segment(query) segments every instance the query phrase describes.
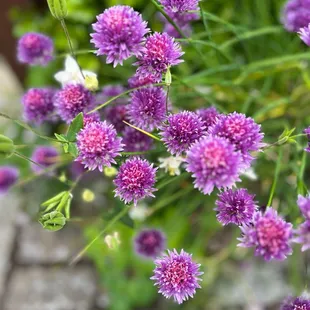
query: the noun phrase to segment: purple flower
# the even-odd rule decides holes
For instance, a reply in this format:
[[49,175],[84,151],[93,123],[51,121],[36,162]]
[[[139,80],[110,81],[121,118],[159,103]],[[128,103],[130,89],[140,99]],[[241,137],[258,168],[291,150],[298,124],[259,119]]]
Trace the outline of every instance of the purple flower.
[[[104,103],[113,97],[117,96],[121,94],[126,91],[126,88],[121,85],[115,84],[117,85],[107,85],[102,88],[101,93],[100,92],[97,96],[97,100],[98,104],[102,104]],[[113,101],[114,104],[127,104],[128,100],[127,98],[121,97]]]
[[135,129],[130,127],[126,127],[123,134],[124,151],[127,152],[142,152],[150,150],[153,144],[153,140],[149,137],[141,132]]
[[218,195],[218,199],[216,202],[217,207],[215,210],[218,212],[217,217],[218,221],[224,225],[231,223],[238,225],[249,225],[252,221],[253,216],[256,209],[257,208],[256,203],[254,200],[255,195],[250,195],[246,189],[241,188],[234,191],[230,189],[219,194]]
[[308,146],[305,150],[305,151],[310,152],[310,127],[306,128],[303,132],[307,135],[308,142]]
[[160,82],[162,78],[162,74],[166,72],[169,67],[177,65],[183,61],[179,59],[184,53],[183,53],[179,44],[171,37],[167,34],[154,33],[147,38],[145,46],[146,48],[142,56],[138,56],[138,62],[135,64],[139,65],[137,73],[141,78],[150,77],[156,82]]
[[149,30],[147,27],[147,23],[142,19],[141,15],[128,6],[118,5],[105,10],[103,13],[97,16],[97,22],[93,26],[95,33],[91,34],[92,39],[91,41],[97,49],[97,55],[106,55],[107,57],[106,63],[113,63],[115,68],[118,64],[123,64],[123,61],[134,55],[139,57],[144,49],[143,47],[144,37]]
[[85,127],[90,123],[96,122],[100,122],[100,116],[99,112],[96,111],[90,114],[87,114],[83,115],[83,127]]
[[22,103],[24,108],[24,113],[25,119],[39,125],[44,121],[51,119],[51,115],[54,111],[54,104],[53,99],[55,94],[55,90],[51,88],[41,88],[43,89],[36,88],[32,88],[27,91],[24,95],[22,99]]
[[[182,36],[171,23],[165,20],[164,23],[164,27],[163,32],[167,33],[170,36],[176,38],[182,38]],[[188,37],[190,36],[192,32],[192,28],[190,24],[188,23],[181,22],[177,19],[176,18],[172,18],[177,25],[184,34]]]
[[222,137],[227,139],[234,145],[236,150],[241,152],[243,155],[244,164],[246,169],[249,166],[253,158],[249,153],[251,151],[259,151],[263,145],[262,140],[264,136],[261,132],[261,128],[252,118],[248,117],[248,118],[243,114],[235,112],[227,115],[219,115],[215,124],[211,126],[208,130],[209,134],[216,136]]
[[17,168],[12,166],[1,166],[0,169],[0,194],[3,194],[7,192],[17,181],[19,176],[19,172]]
[[241,157],[240,153],[235,151],[233,146],[224,138],[209,136],[211,137],[204,137],[195,143],[188,151],[186,161],[188,163],[187,167],[187,171],[192,173],[192,175],[195,179],[195,188],[197,188],[205,194],[210,194],[213,190],[215,186],[220,189],[223,188],[231,187],[238,181],[240,181],[239,176],[241,168]]
[[158,256],[165,250],[166,246],[166,238],[164,234],[159,230],[155,229],[144,229],[138,233],[134,239],[134,245],[136,253],[145,258],[149,258],[154,259]]
[[113,125],[117,131],[118,132],[123,132],[126,126],[126,124],[122,121],[126,121],[129,122],[129,119],[126,105],[122,104],[117,104],[115,105],[111,104],[113,105],[107,107],[104,111],[104,116],[107,121]]
[[287,30],[291,32],[296,32],[300,30],[302,28],[307,26],[310,22],[310,12],[309,1],[307,0],[289,0],[286,4],[283,10],[282,18],[282,22]]
[[31,65],[39,65],[44,66],[48,64],[53,58],[54,48],[53,42],[48,36],[38,33],[27,33],[21,37],[18,42],[17,51],[17,57],[20,62],[25,63]]
[[131,89],[155,83],[155,80],[150,76],[144,76],[143,78],[136,74],[135,75],[128,79],[128,84]]
[[290,297],[286,299],[282,305],[280,310],[309,310],[310,308],[310,300],[303,297]]
[[63,120],[69,123],[81,112],[86,112],[90,110],[94,105],[95,101],[92,93],[83,86],[79,84],[75,85],[71,84],[68,84],[61,90],[55,95],[55,100],[54,104],[56,108],[58,113]]
[[304,251],[305,251],[310,249],[310,222],[308,219],[307,221],[301,224],[296,231],[296,236],[293,241],[297,243],[302,244],[302,246],[301,250]]
[[193,143],[200,139],[205,133],[206,135],[205,127],[202,120],[200,118],[195,112],[184,111],[179,113],[170,115],[167,119],[167,123],[162,126],[162,132],[160,133],[163,138],[162,139],[169,151],[173,155],[179,155],[183,152],[187,151]]
[[159,0],[159,1],[163,6],[165,10],[169,12],[169,11],[177,13],[178,12],[183,12],[199,10],[199,5],[198,7],[199,0]]
[[215,124],[218,116],[219,114],[216,108],[215,107],[211,107],[209,108],[203,108],[196,111],[196,112],[200,117],[204,123],[204,124],[207,130],[210,126],[211,126]]
[[41,166],[39,166],[31,163],[31,167],[34,172],[38,173],[47,168],[55,164],[59,155],[59,153],[56,148],[48,146],[37,146],[33,152],[31,159],[35,162]]
[[81,162],[73,161],[75,162],[72,162],[69,169],[69,173],[72,178],[73,179],[75,180],[88,170],[89,169],[85,169],[83,164],[79,163]]
[[195,263],[192,259],[192,255],[182,250],[181,249],[180,255],[174,248],[173,252],[168,250],[168,253],[162,257],[155,260],[154,276],[150,278],[155,281],[155,285],[159,286],[159,291],[164,297],[169,298],[173,297],[176,302],[180,304],[187,300],[195,294],[197,288],[201,288],[199,284],[200,279],[199,277],[204,273],[199,271],[200,264]]
[[82,163],[86,169],[92,170],[99,169],[102,173],[104,165],[110,167],[112,163],[116,163],[114,159],[115,157],[120,156],[120,152],[123,150],[122,139],[123,138],[117,137],[117,133],[113,126],[108,124],[105,120],[104,122],[96,122],[90,123],[83,129],[77,134],[77,147],[79,151],[79,154],[76,160],[77,161]]
[[298,195],[298,197],[297,204],[299,208],[306,220],[310,220],[310,197],[303,197],[302,195]]
[[153,187],[155,183],[156,172],[156,168],[146,160],[135,157],[126,160],[120,167],[117,175],[113,183],[116,185],[115,193],[115,197],[119,197],[127,204],[133,201],[135,206],[138,201],[144,198],[149,196],[154,197],[153,192],[157,190]]
[[306,45],[310,46],[310,24],[307,24],[309,25],[302,28],[301,27],[298,33],[301,39]]
[[131,123],[138,127],[142,129],[151,131],[161,125],[161,123],[165,120],[166,116],[166,94],[161,87],[149,87],[136,90],[131,94],[131,103],[127,107],[128,115]]
[[241,227],[243,236],[238,239],[242,242],[238,246],[247,247],[255,247],[255,256],[262,256],[267,262],[273,259],[280,260],[284,260],[286,256],[292,254],[292,250],[290,243],[292,240],[292,224],[288,223],[279,216],[276,210],[270,207],[268,207],[265,213],[258,211],[254,214],[252,226],[245,226]]

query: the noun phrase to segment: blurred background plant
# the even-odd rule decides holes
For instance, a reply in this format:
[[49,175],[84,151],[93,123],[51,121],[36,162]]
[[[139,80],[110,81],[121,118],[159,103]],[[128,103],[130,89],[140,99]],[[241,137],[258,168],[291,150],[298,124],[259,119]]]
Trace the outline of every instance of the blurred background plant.
[[[235,247],[240,233],[238,228],[228,226],[224,228],[217,222],[214,210],[216,195],[206,196],[193,189],[191,177],[184,172],[179,176],[169,177],[160,169],[156,198],[139,205],[133,214],[123,217],[122,221],[114,225],[107,233],[118,232],[120,243],[116,242],[112,248],[101,237],[86,252],[96,265],[103,290],[107,293],[109,304],[108,309],[117,310],[146,309],[268,309],[277,309],[280,301],[289,293],[300,294],[310,280],[305,267],[310,262],[306,255],[300,253],[300,247],[296,246],[293,256],[283,263],[267,263],[253,257],[253,252]],[[185,53],[185,62],[173,71],[170,99],[174,108],[192,110],[213,105],[221,111],[246,113],[262,125],[266,143],[275,143],[285,128],[296,128],[296,135],[310,124],[309,92],[310,84],[308,65],[310,57],[309,47],[303,44],[296,34],[287,33],[280,22],[284,1],[274,0],[263,1],[259,0],[209,0],[201,2],[202,18],[194,23],[194,31],[189,41],[180,39]],[[169,248],[183,248],[202,264],[204,273],[202,288],[193,299],[180,306],[165,300],[160,296],[150,280],[154,264],[138,257],[133,250],[132,239],[142,227],[158,227],[166,234]],[[108,222],[124,205],[114,197],[112,181],[108,174],[92,173],[91,177],[86,175],[74,190],[73,213],[81,218],[74,223],[83,229],[86,238],[90,243]],[[23,87],[57,86],[53,77],[63,66],[64,56],[68,51],[67,42],[59,22],[52,17],[46,5],[34,5],[27,10],[15,6],[10,11],[14,36],[19,37],[30,30],[45,33],[53,38],[59,57],[45,68],[29,66]],[[149,23],[153,31],[163,31],[157,10],[152,1],[134,0],[68,0],[68,10],[67,25],[76,51],[93,49],[89,34],[96,16],[106,8],[118,4],[127,4],[138,10]],[[280,146],[284,151],[273,206],[295,225],[301,222],[301,215],[296,204],[297,194],[297,184],[309,183],[306,157],[302,155],[305,141],[298,137],[298,143]],[[40,203],[68,188],[63,181],[70,177],[67,167],[60,167],[57,176],[61,179],[35,178],[29,183],[29,168],[27,163],[16,158],[9,161],[21,167],[21,193],[27,202],[25,209],[35,218]],[[259,154],[251,175],[243,175],[241,185],[255,195],[260,207],[267,204],[278,158],[278,146]],[[114,68],[92,54],[79,54],[78,60],[81,67],[96,72],[101,87],[110,84],[121,84],[125,86],[135,70],[131,61],[126,61],[123,67]],[[18,128],[14,135],[14,144],[25,144],[25,135],[32,144],[38,143],[38,138]],[[40,128],[47,134],[64,130],[56,124],[52,126],[45,125]],[[158,154],[147,155],[151,162],[158,162]],[[12,137],[11,129],[2,128],[4,133]],[[305,164],[304,180],[299,169]],[[27,147],[25,154],[30,156],[32,149]]]

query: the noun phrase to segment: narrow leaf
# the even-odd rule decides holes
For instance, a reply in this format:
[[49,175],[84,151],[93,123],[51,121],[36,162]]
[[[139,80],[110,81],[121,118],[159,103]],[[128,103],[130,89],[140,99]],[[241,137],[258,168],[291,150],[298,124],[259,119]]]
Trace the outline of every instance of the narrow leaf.
[[76,134],[83,128],[83,113],[79,113],[74,119],[71,123],[68,130],[67,135],[67,137],[68,141],[73,142],[74,142],[76,138]]

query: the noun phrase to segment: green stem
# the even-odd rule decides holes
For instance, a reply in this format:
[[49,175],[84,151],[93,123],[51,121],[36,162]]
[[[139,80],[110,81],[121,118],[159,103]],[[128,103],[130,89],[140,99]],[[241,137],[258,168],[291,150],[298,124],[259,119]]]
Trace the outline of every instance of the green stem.
[[100,233],[86,246],[73,258],[69,264],[69,265],[73,265],[77,263],[81,258],[96,241],[108,230],[129,211],[130,207],[126,206],[125,206],[123,210],[122,210],[113,218],[112,219]]
[[[120,94],[109,99],[109,100],[102,104],[98,106],[86,114],[90,114],[101,109],[117,99],[122,97],[136,90],[137,90],[147,87],[145,86],[146,85],[130,89]],[[157,83],[153,84],[149,84],[156,87],[159,86],[164,86],[167,84],[165,83]]]
[[170,85],[167,86],[166,101],[166,113],[168,116],[168,109],[169,99]]
[[278,180],[281,167],[281,164],[283,156],[283,148],[280,148],[279,150],[278,157],[276,165],[275,173],[273,183],[272,185],[270,194],[267,206],[271,206],[272,204],[273,199]]
[[39,167],[42,169],[46,168],[44,167],[38,163],[34,161],[30,158],[29,158],[26,156],[20,153],[15,151],[14,154],[15,155],[18,157],[19,157]]
[[140,155],[144,155],[148,153],[149,152],[145,152],[139,151],[141,152],[121,152],[121,155],[124,156],[129,156]]
[[305,151],[303,151],[302,159],[301,160],[301,164],[298,176],[298,194],[304,195],[304,185],[303,181],[305,169],[306,168],[307,156],[307,152]]
[[[75,56],[77,55],[81,55],[93,53],[93,54],[97,51],[95,50],[90,50],[86,49],[84,50],[79,50],[74,52]],[[67,53],[63,53],[58,55],[57,54],[56,58],[63,58],[67,56],[69,54]]]

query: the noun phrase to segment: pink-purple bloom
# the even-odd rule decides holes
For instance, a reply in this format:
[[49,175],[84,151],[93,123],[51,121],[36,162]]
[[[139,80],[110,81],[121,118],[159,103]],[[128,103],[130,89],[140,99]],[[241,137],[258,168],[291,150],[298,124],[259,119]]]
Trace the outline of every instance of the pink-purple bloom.
[[135,236],[134,241],[134,246],[136,253],[142,257],[149,259],[154,259],[160,255],[162,254],[162,253],[166,248],[166,238],[162,231],[161,231],[157,229],[143,229]]
[[296,235],[293,241],[302,245],[301,251],[306,251],[310,249],[310,220],[306,220],[304,223],[300,224],[300,225],[295,232],[296,234]]
[[291,32],[296,32],[300,30],[302,28],[307,26],[310,22],[310,10],[309,1],[307,0],[289,0],[284,7],[282,17],[282,22],[287,30]]
[[82,163],[86,169],[93,170],[97,169],[102,172],[103,170],[103,166],[107,166],[110,167],[112,163],[116,163],[114,159],[115,157],[120,156],[120,153],[123,149],[122,138],[118,137],[115,128],[111,125],[104,121],[105,122],[94,122],[90,123],[83,129],[77,134],[77,146],[79,154],[76,160]]
[[142,77],[136,74],[129,78],[128,81],[129,88],[135,88],[144,86],[155,83],[155,80],[150,76],[146,76]]
[[83,85],[78,84],[74,85],[72,84],[68,84],[63,89],[58,92],[55,96],[54,104],[59,115],[65,122],[69,123],[81,112],[88,112],[94,105],[95,101],[94,97],[90,91],[86,89]]
[[204,123],[204,124],[207,130],[210,126],[211,126],[215,124],[218,116],[219,114],[216,108],[214,107],[210,107],[208,108],[202,108],[197,110],[196,112],[200,117]]
[[161,125],[161,123],[165,120],[166,116],[166,94],[161,87],[149,87],[136,90],[131,94],[131,103],[127,107],[128,114],[130,122],[134,125],[142,129],[151,131]]
[[157,190],[154,187],[156,179],[156,168],[146,160],[136,157],[134,157],[127,160],[120,166],[119,171],[113,183],[116,185],[115,196],[120,198],[122,200],[127,204],[133,201],[136,206],[138,201],[149,196],[154,198],[153,192]]
[[55,90],[51,88],[32,88],[27,91],[22,98],[22,102],[24,110],[24,116],[26,120],[34,123],[38,125],[47,120],[51,120],[55,107],[54,106],[54,100]]
[[100,122],[100,116],[99,112],[96,111],[90,114],[84,114],[83,117],[83,127],[85,127],[90,123],[96,122]]
[[187,171],[190,172],[195,179],[194,183],[196,188],[197,188],[205,194],[210,194],[216,186],[218,189],[227,188],[231,188],[236,182],[240,181],[239,176],[242,165],[241,166],[242,159],[240,153],[235,151],[234,147],[230,144],[228,140],[220,137],[207,136],[202,138],[193,145],[188,151],[186,160],[187,164]]
[[298,33],[301,39],[306,45],[310,46],[310,22],[308,25],[302,28],[301,27]]
[[107,55],[106,63],[114,63],[114,67],[119,64],[123,65],[123,60],[125,60],[132,56],[140,56],[144,49],[143,45],[145,33],[148,33],[147,23],[143,20],[141,15],[128,6],[117,5],[105,10],[102,14],[97,16],[97,22],[92,25],[95,32],[91,35],[92,39],[91,41],[97,49],[97,55]]
[[37,165],[33,163],[31,165],[32,170],[37,173],[39,173],[43,170],[55,164],[59,155],[59,153],[56,148],[49,146],[39,146],[34,149],[31,159],[39,165]]
[[166,33],[156,33],[148,37],[146,41],[145,48],[146,48],[142,55],[138,57],[138,62],[136,63],[138,66],[137,73],[141,78],[150,77],[156,82],[160,82],[162,78],[162,74],[166,72],[169,67],[177,65],[183,61],[179,58],[185,53],[183,53],[179,44],[171,37]]
[[179,254],[174,248],[173,252],[168,250],[168,254],[156,259],[155,264],[154,275],[150,278],[155,281],[155,285],[159,287],[159,291],[165,298],[172,298],[179,304],[181,304],[188,299],[193,297],[196,292],[196,289],[201,288],[198,281],[201,281],[200,276],[204,273],[199,271],[201,265],[196,263],[192,260],[192,255],[182,250]]
[[245,247],[255,247],[255,256],[262,256],[266,261],[275,260],[284,260],[287,256],[292,254],[292,249],[290,244],[292,240],[293,232],[291,223],[287,223],[283,218],[278,215],[277,211],[270,207],[268,207],[265,213],[258,211],[254,214],[252,225],[241,227],[242,232],[242,236],[239,240],[242,242],[238,246]]
[[183,12],[199,10],[199,8],[198,3],[199,5],[199,0],[159,0],[159,1],[163,6],[166,11],[169,11],[177,13],[178,12]]
[[298,197],[297,204],[301,212],[305,218],[305,219],[310,221],[310,197],[303,197],[302,195],[298,195]]
[[187,111],[185,111],[175,114],[169,115],[167,119],[167,123],[163,125],[161,133],[162,139],[168,150],[172,155],[179,155],[184,152],[188,150],[192,144],[202,137],[206,132],[204,124],[200,117],[196,113]]
[[222,137],[227,139],[234,145],[236,150],[242,152],[245,167],[249,166],[253,158],[248,152],[255,151],[259,151],[263,145],[262,141],[264,136],[261,132],[261,126],[255,123],[253,119],[244,115],[240,113],[235,112],[227,115],[219,115],[215,124],[211,126],[208,130],[209,134],[216,136]]
[[290,297],[286,299],[282,305],[280,310],[310,310],[310,300],[307,298],[300,296],[302,297]]
[[144,152],[150,150],[153,144],[153,140],[149,137],[143,133],[131,127],[127,126],[124,131],[123,134],[124,151],[127,152]]
[[54,45],[52,39],[45,35],[38,33],[31,32],[25,34],[19,39],[17,49],[17,57],[20,62],[31,65],[38,65],[45,66],[53,59],[54,49]]
[[117,131],[117,132],[122,133],[126,126],[126,124],[122,121],[126,121],[129,122],[129,119],[126,105],[122,104],[112,104],[106,108],[103,113],[106,120],[114,126]]
[[304,149],[306,150],[304,151],[310,152],[310,127],[306,128],[303,132],[307,135],[308,143],[308,147]]
[[17,182],[19,175],[19,171],[16,167],[12,166],[1,166],[0,169],[0,194],[4,194],[5,193]]
[[225,225],[232,223],[238,225],[249,225],[252,221],[254,213],[257,207],[254,199],[255,195],[249,194],[247,190],[243,188],[234,190],[230,189],[225,191],[218,194],[218,198],[216,202],[217,208],[215,209],[218,213],[217,214],[217,218],[219,222]]

